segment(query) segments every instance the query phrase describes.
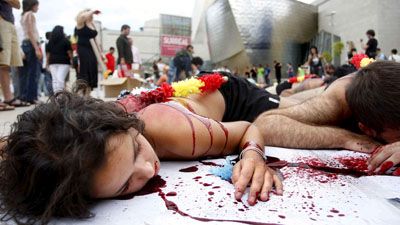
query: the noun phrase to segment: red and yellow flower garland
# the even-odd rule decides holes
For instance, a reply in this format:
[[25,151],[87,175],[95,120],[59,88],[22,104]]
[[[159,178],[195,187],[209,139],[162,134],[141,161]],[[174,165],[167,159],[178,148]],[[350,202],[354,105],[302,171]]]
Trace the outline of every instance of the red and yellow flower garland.
[[151,104],[165,102],[170,101],[172,97],[186,97],[193,94],[209,93],[214,91],[221,87],[221,85],[227,81],[227,77],[225,77],[218,73],[211,74],[207,74],[200,77],[195,77],[181,81],[172,83],[171,85],[166,83],[161,84],[158,88],[135,95],[129,94],[124,96],[117,101],[126,107],[127,113],[136,112],[142,109]]

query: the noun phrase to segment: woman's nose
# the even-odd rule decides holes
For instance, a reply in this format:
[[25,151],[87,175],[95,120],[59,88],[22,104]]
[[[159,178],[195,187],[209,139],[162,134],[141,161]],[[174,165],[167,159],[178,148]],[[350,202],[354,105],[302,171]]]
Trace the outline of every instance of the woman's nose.
[[137,175],[138,179],[145,180],[147,181],[148,180],[154,176],[154,167],[151,162],[146,162],[139,168],[138,169],[138,173]]

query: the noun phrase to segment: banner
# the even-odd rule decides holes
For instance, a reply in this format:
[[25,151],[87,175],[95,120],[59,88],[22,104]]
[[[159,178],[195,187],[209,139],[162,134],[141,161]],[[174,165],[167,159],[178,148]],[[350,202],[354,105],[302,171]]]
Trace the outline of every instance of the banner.
[[161,50],[161,56],[171,57],[175,56],[176,52],[180,51],[182,48],[186,48],[186,46],[190,44],[190,37],[188,36],[182,36],[166,35],[162,35],[161,38],[161,42],[160,46]]

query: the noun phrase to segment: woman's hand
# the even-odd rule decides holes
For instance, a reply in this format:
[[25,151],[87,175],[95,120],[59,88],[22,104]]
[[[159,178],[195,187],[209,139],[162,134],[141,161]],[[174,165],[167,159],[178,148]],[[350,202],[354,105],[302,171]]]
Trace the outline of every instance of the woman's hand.
[[[385,174],[385,172],[392,168],[392,167],[400,164],[400,142],[397,142],[383,146],[380,147],[375,150],[368,161],[368,166],[369,172],[377,174]],[[400,176],[400,168],[397,168],[393,173],[393,175],[398,176]]]
[[282,196],[283,190],[283,186],[281,181],[277,175],[274,170],[273,170],[267,166],[264,160],[257,152],[253,151],[249,151],[244,154],[242,159],[234,166],[232,177],[232,181],[235,188],[235,197],[238,201],[242,197],[248,185],[251,182],[249,195],[248,200],[249,205],[255,205],[259,196],[261,201],[267,201],[269,198],[269,192],[272,191],[272,187],[275,185],[277,194]]

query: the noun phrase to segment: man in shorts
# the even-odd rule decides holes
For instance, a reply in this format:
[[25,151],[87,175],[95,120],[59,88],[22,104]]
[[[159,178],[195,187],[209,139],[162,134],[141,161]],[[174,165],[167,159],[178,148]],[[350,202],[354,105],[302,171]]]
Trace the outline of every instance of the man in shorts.
[[0,52],[0,83],[2,91],[4,97],[4,101],[0,103],[0,111],[8,110],[12,110],[16,106],[26,106],[26,103],[16,99],[10,89],[10,67],[17,67],[22,66],[22,59],[17,36],[16,30],[14,24],[14,17],[12,12],[12,8],[20,9],[20,2],[17,0],[0,0],[0,34],[1,46],[2,50]]

